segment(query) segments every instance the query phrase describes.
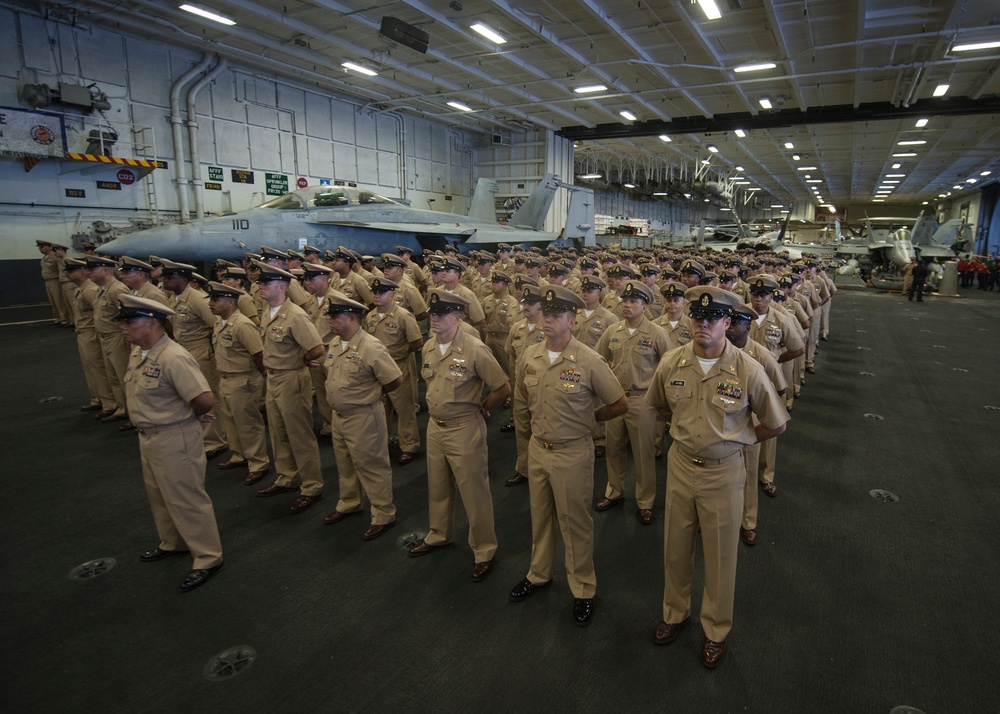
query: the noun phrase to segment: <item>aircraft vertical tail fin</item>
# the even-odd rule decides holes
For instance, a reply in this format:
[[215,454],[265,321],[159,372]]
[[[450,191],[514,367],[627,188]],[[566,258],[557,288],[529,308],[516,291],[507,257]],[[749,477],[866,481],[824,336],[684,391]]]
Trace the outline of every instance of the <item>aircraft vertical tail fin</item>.
[[536,188],[511,217],[509,223],[512,227],[533,230],[541,230],[548,212],[555,197],[555,192],[561,185],[561,181],[555,174],[547,173]]
[[568,205],[566,222],[562,237],[572,239],[578,244],[587,247],[596,245],[594,202],[594,193],[593,189],[574,186],[563,186],[570,191],[570,200]]
[[706,223],[703,217],[700,222],[697,234],[696,239],[695,247],[700,249],[704,241],[705,234],[706,228]]
[[490,223],[496,223],[495,195],[499,190],[498,182],[494,179],[488,178],[479,178],[473,194],[468,215],[470,218]]

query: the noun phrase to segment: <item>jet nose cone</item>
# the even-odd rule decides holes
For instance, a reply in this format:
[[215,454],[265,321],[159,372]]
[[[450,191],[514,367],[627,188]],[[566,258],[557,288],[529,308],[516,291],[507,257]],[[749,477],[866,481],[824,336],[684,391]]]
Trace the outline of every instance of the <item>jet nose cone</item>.
[[181,231],[179,226],[162,226],[141,231],[122,237],[99,246],[98,253],[116,258],[126,256],[144,259],[151,255],[159,255],[168,258],[180,248]]

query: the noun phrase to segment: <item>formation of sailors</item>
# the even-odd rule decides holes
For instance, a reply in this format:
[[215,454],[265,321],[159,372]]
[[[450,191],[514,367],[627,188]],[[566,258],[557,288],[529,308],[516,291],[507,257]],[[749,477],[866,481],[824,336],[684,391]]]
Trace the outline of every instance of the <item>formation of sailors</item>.
[[[429,530],[408,552],[421,557],[453,542],[456,493],[468,516],[473,581],[490,576],[498,547],[489,481],[486,418],[510,408],[500,434],[513,433],[518,460],[505,486],[530,485],[532,548],[528,573],[508,594],[520,602],[551,582],[557,530],[564,541],[566,571],[576,624],[589,624],[596,605],[593,512],[624,505],[628,452],[632,452],[636,519],[645,526],[655,522],[656,460],[667,453],[664,617],[652,638],[661,645],[672,641],[688,621],[695,537],[700,527],[706,562],[702,662],[712,668],[721,661],[732,620],[737,548],[757,542],[758,488],[775,497],[776,441],[829,333],[830,305],[836,289],[819,259],[766,254],[632,250],[525,250],[500,243],[496,252],[425,251],[421,267],[404,245],[376,262],[345,247],[284,252],[265,246],[238,264],[219,259],[211,282],[187,264],[150,256],[149,260],[56,256],[56,269],[73,287],[70,306],[91,401],[81,409],[139,434],[144,478],[161,542],[140,556],[145,562],[190,551],[194,567],[180,589],[199,587],[222,565],[221,543],[204,482],[207,461],[229,452],[216,468],[245,470],[244,483],[254,486],[274,470],[274,481],[255,490],[261,498],[295,492],[290,511],[301,514],[322,497],[325,483],[313,418],[314,400],[322,420],[320,434],[333,439],[339,500],[322,522],[332,525],[362,512],[367,498],[371,518],[360,537],[374,540],[395,524],[389,438],[394,419],[399,463],[404,465],[427,453]],[[426,384],[426,446],[417,427],[418,375]],[[607,462],[604,496],[592,503],[596,458]],[[50,244],[41,261],[48,289],[55,250]],[[428,319],[426,340],[419,324]]]

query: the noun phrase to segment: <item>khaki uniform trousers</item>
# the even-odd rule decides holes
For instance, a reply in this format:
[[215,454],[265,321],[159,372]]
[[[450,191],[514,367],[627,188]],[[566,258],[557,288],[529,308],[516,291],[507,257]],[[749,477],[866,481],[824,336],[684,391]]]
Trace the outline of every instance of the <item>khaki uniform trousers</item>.
[[645,393],[628,397],[629,410],[623,415],[607,421],[607,448],[606,455],[608,483],[605,492],[606,498],[620,498],[624,496],[624,487],[629,443],[631,447],[636,483],[636,501],[640,509],[652,509],[656,494],[655,451],[656,423],[657,409],[645,403]]
[[59,280],[55,279],[44,280],[47,297],[51,306],[54,320],[60,324],[72,324],[73,321],[69,307],[65,299]]
[[389,393],[384,407],[387,430],[391,429],[393,410],[396,414],[398,439],[401,451],[409,453],[419,452],[421,445],[421,438],[415,410],[413,406],[416,402],[416,394],[412,391],[414,383],[411,373],[411,357],[395,362],[402,374],[402,384],[397,388]]
[[[792,361],[794,365],[793,372],[793,382],[788,383],[792,393],[793,399],[800,394],[805,364],[805,355],[801,355]],[[789,403],[786,396],[786,402]]]
[[762,483],[772,483],[774,480],[776,460],[776,449],[777,439],[773,438],[761,443],[758,472],[758,480]]
[[[747,477],[744,492],[744,501],[741,528],[749,530],[756,529],[758,512],[758,475],[761,444],[757,443],[746,447],[744,451],[744,460]],[[775,441],[774,438],[767,441]]]
[[485,343],[501,367],[508,376],[512,385],[514,381],[513,367],[510,363],[509,356],[505,349],[507,333],[504,333],[500,336],[493,336],[494,333],[488,333]]
[[332,409],[327,398],[326,390],[327,370],[321,362],[319,367],[309,369],[317,405],[317,408],[321,418],[322,426],[324,432],[329,432],[331,428],[332,418]]
[[690,615],[692,585],[697,531],[700,524],[704,564],[705,580],[700,619],[705,636],[716,642],[724,641],[732,627],[739,538],[746,474],[742,449],[720,461],[707,461],[701,467],[683,455],[684,451],[675,441],[668,452],[668,470],[666,494],[664,562],[665,582],[662,618],[666,623],[680,623]]
[[220,411],[220,417],[223,421],[223,428],[228,437],[229,447],[233,454],[232,460],[237,461],[247,460],[249,472],[266,470],[270,464],[266,443],[266,433],[264,421],[258,406],[263,391],[264,381],[263,376],[255,370],[250,372],[220,374],[219,391],[221,398],[225,405],[225,409]]
[[266,398],[267,414],[273,455],[278,477],[274,484],[286,487],[293,487],[297,479],[301,482],[301,495],[316,496],[323,491],[323,481],[318,444],[313,430],[311,378],[304,367],[288,371],[268,370],[268,386]]
[[594,485],[594,452],[592,439],[590,435],[546,448],[538,438],[530,438],[528,478],[532,532],[532,546],[531,561],[527,579],[537,585],[551,581],[556,544],[556,524],[563,538],[567,579],[573,598],[591,598],[595,596],[597,583],[593,557],[594,525],[591,513]]
[[485,422],[481,415],[477,414],[451,420],[429,419],[426,433],[430,529],[424,540],[428,545],[440,545],[450,542],[453,536],[456,486],[468,517],[469,525],[468,542],[474,554],[475,562],[486,562],[492,560],[498,546],[495,530],[492,498],[489,485],[487,432]]
[[796,358],[779,364],[786,382],[788,388],[783,396],[786,408],[791,408],[794,400],[794,392],[798,385],[795,373],[795,368],[798,358]]
[[99,333],[99,339],[105,371],[108,379],[115,404],[116,415],[122,415],[126,413],[126,403],[124,394],[123,379],[127,370],[130,354],[129,348],[124,341],[121,333]]
[[372,524],[386,524],[396,521],[396,508],[393,502],[392,472],[389,457],[387,441],[387,428],[384,409],[380,401],[368,406],[356,408],[346,412],[332,411],[332,434],[333,448],[338,471],[339,497],[336,510],[347,514],[361,509],[364,495],[367,494],[371,507]]
[[92,402],[99,402],[103,410],[114,410],[116,406],[108,377],[106,372],[99,338],[95,330],[77,330],[77,344],[82,367]]
[[516,463],[516,473],[526,477],[529,469],[529,446],[531,438],[530,415],[526,402],[518,398],[512,398],[512,419],[515,429]]
[[232,423],[232,415],[227,413],[228,408],[219,391],[219,377],[212,351],[211,346],[207,341],[194,346],[183,345],[196,360],[202,373],[209,385],[215,401],[213,412],[219,419],[203,424],[204,442],[204,447],[206,451],[228,448],[225,430],[225,424]]
[[811,323],[805,339],[806,345],[806,358],[805,360],[806,366],[813,366],[814,362],[815,354],[819,338],[820,324],[820,320],[813,319]]
[[60,282],[60,287],[62,292],[64,305],[65,305],[68,317],[68,323],[75,324],[73,317],[73,306],[75,299],[75,295],[76,287],[74,283],[68,281],[64,282]]
[[201,425],[194,418],[173,426],[144,428],[139,433],[139,441],[143,478],[162,550],[189,550],[193,557],[193,569],[208,569],[222,563],[222,548],[212,502],[204,487],[206,463]]
[[830,323],[830,312],[832,305],[832,300],[829,300],[821,306],[821,334],[822,338],[826,338],[828,336]]

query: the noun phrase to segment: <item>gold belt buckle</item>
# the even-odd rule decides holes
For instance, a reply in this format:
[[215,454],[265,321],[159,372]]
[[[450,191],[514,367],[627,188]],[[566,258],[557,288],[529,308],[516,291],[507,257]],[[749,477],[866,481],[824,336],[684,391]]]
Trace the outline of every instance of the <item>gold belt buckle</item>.
[[700,466],[704,466],[705,464],[705,460],[700,458],[694,457],[692,457],[692,462],[696,465]]
[[438,419],[434,419],[434,420],[437,425],[442,427],[446,426],[446,422],[443,420]]
[[553,443],[545,441],[541,441],[541,444],[545,450],[552,450],[553,448]]

